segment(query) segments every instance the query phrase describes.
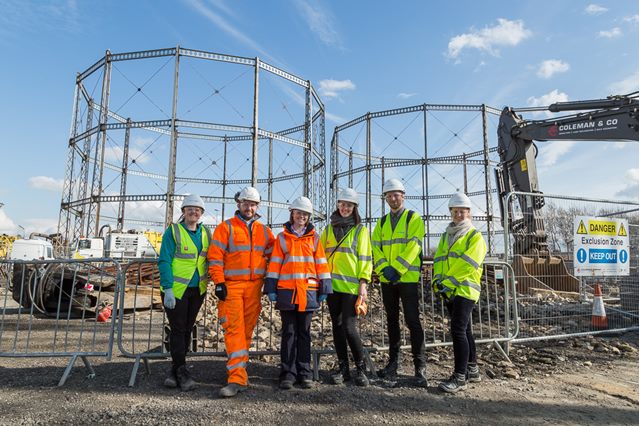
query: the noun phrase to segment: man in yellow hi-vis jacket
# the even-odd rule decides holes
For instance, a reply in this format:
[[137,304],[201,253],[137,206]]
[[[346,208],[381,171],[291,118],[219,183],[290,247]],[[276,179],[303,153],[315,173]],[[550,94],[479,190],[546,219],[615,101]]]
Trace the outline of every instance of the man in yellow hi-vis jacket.
[[377,373],[383,378],[394,379],[397,373],[400,346],[399,305],[401,299],[404,312],[404,318],[410,332],[411,347],[418,385],[426,387],[424,335],[419,313],[419,292],[422,258],[422,243],[424,235],[424,224],[420,215],[404,207],[405,187],[399,179],[388,179],[383,186],[384,195],[391,212],[378,220],[372,235],[372,249],[374,261],[374,269],[380,278],[383,302],[387,318],[389,345],[389,363]]

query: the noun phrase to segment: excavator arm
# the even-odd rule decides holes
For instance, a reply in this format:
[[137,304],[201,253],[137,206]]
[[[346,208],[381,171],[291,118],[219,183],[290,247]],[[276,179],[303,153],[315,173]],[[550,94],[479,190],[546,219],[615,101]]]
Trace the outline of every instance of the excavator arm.
[[504,208],[508,208],[511,220],[509,224],[510,230],[514,237],[514,254],[550,257],[544,225],[540,212],[545,203],[543,197],[516,197],[508,207],[503,204],[507,193],[517,191],[543,194],[539,189],[536,162],[537,149],[533,141],[567,140],[594,141],[639,141],[639,100],[631,95],[617,96],[606,99],[556,103],[547,107],[550,112],[581,111],[572,115],[544,120],[525,120],[509,107],[504,108],[501,114],[498,130],[498,150],[500,162],[496,169],[496,173],[502,221],[504,216]]

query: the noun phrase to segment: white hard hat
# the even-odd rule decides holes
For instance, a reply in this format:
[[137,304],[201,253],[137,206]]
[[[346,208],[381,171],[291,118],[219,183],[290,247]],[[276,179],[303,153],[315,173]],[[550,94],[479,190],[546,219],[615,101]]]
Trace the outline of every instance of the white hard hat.
[[313,214],[313,209],[311,201],[307,197],[301,196],[296,199],[290,204],[289,209],[290,211],[294,210],[298,210],[306,212],[310,214]]
[[395,178],[391,178],[391,179],[386,180],[383,185],[383,194],[394,191],[399,191],[403,193],[406,193],[405,188],[403,184],[400,180]]
[[350,188],[345,188],[341,190],[340,190],[338,194],[337,201],[344,201],[352,203],[356,205],[356,206],[359,204],[358,199],[358,194],[354,189]]
[[201,210],[205,210],[204,202],[200,196],[196,194],[187,194],[183,200],[181,208],[190,207],[199,207],[203,209]]
[[461,192],[458,192],[453,195],[449,201],[448,205],[449,209],[454,207],[471,209],[471,201],[469,197],[465,194]]
[[241,190],[238,196],[238,200],[241,201],[245,200],[248,201],[252,201],[258,203],[262,200],[259,193],[257,189],[253,187],[249,186],[247,186]]

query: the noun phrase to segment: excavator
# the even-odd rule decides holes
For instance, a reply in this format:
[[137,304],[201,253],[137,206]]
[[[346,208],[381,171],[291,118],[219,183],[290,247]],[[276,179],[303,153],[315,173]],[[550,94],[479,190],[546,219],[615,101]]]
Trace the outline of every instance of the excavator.
[[[500,162],[495,171],[503,226],[504,209],[508,209],[510,221],[508,226],[513,237],[513,268],[518,281],[518,290],[523,293],[529,292],[531,288],[539,288],[571,292],[579,292],[579,280],[569,273],[562,257],[552,255],[549,249],[548,240],[541,212],[545,202],[539,187],[536,163],[537,148],[533,141],[569,140],[574,141],[639,141],[639,91],[626,95],[611,96],[605,99],[553,103],[546,109],[551,112],[575,112],[570,115],[542,120],[525,120],[510,107],[505,107],[501,114],[498,129],[498,150]],[[507,194],[514,191],[539,194],[539,196],[514,196],[508,206],[504,205]]]

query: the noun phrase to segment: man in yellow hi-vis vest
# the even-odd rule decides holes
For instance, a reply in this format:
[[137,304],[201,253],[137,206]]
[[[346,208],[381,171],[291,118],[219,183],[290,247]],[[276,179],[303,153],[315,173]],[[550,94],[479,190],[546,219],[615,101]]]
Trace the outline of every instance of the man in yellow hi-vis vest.
[[400,346],[399,305],[401,300],[404,312],[404,318],[410,332],[411,347],[415,369],[415,375],[418,385],[426,388],[425,361],[426,363],[423,328],[420,321],[419,306],[419,289],[421,278],[422,254],[422,243],[424,235],[424,224],[420,215],[404,208],[405,187],[399,179],[388,179],[383,186],[383,193],[391,211],[377,222],[372,235],[372,249],[374,261],[374,270],[380,278],[383,302],[387,317],[389,344],[389,363],[377,373],[383,378],[394,379],[397,374]]

